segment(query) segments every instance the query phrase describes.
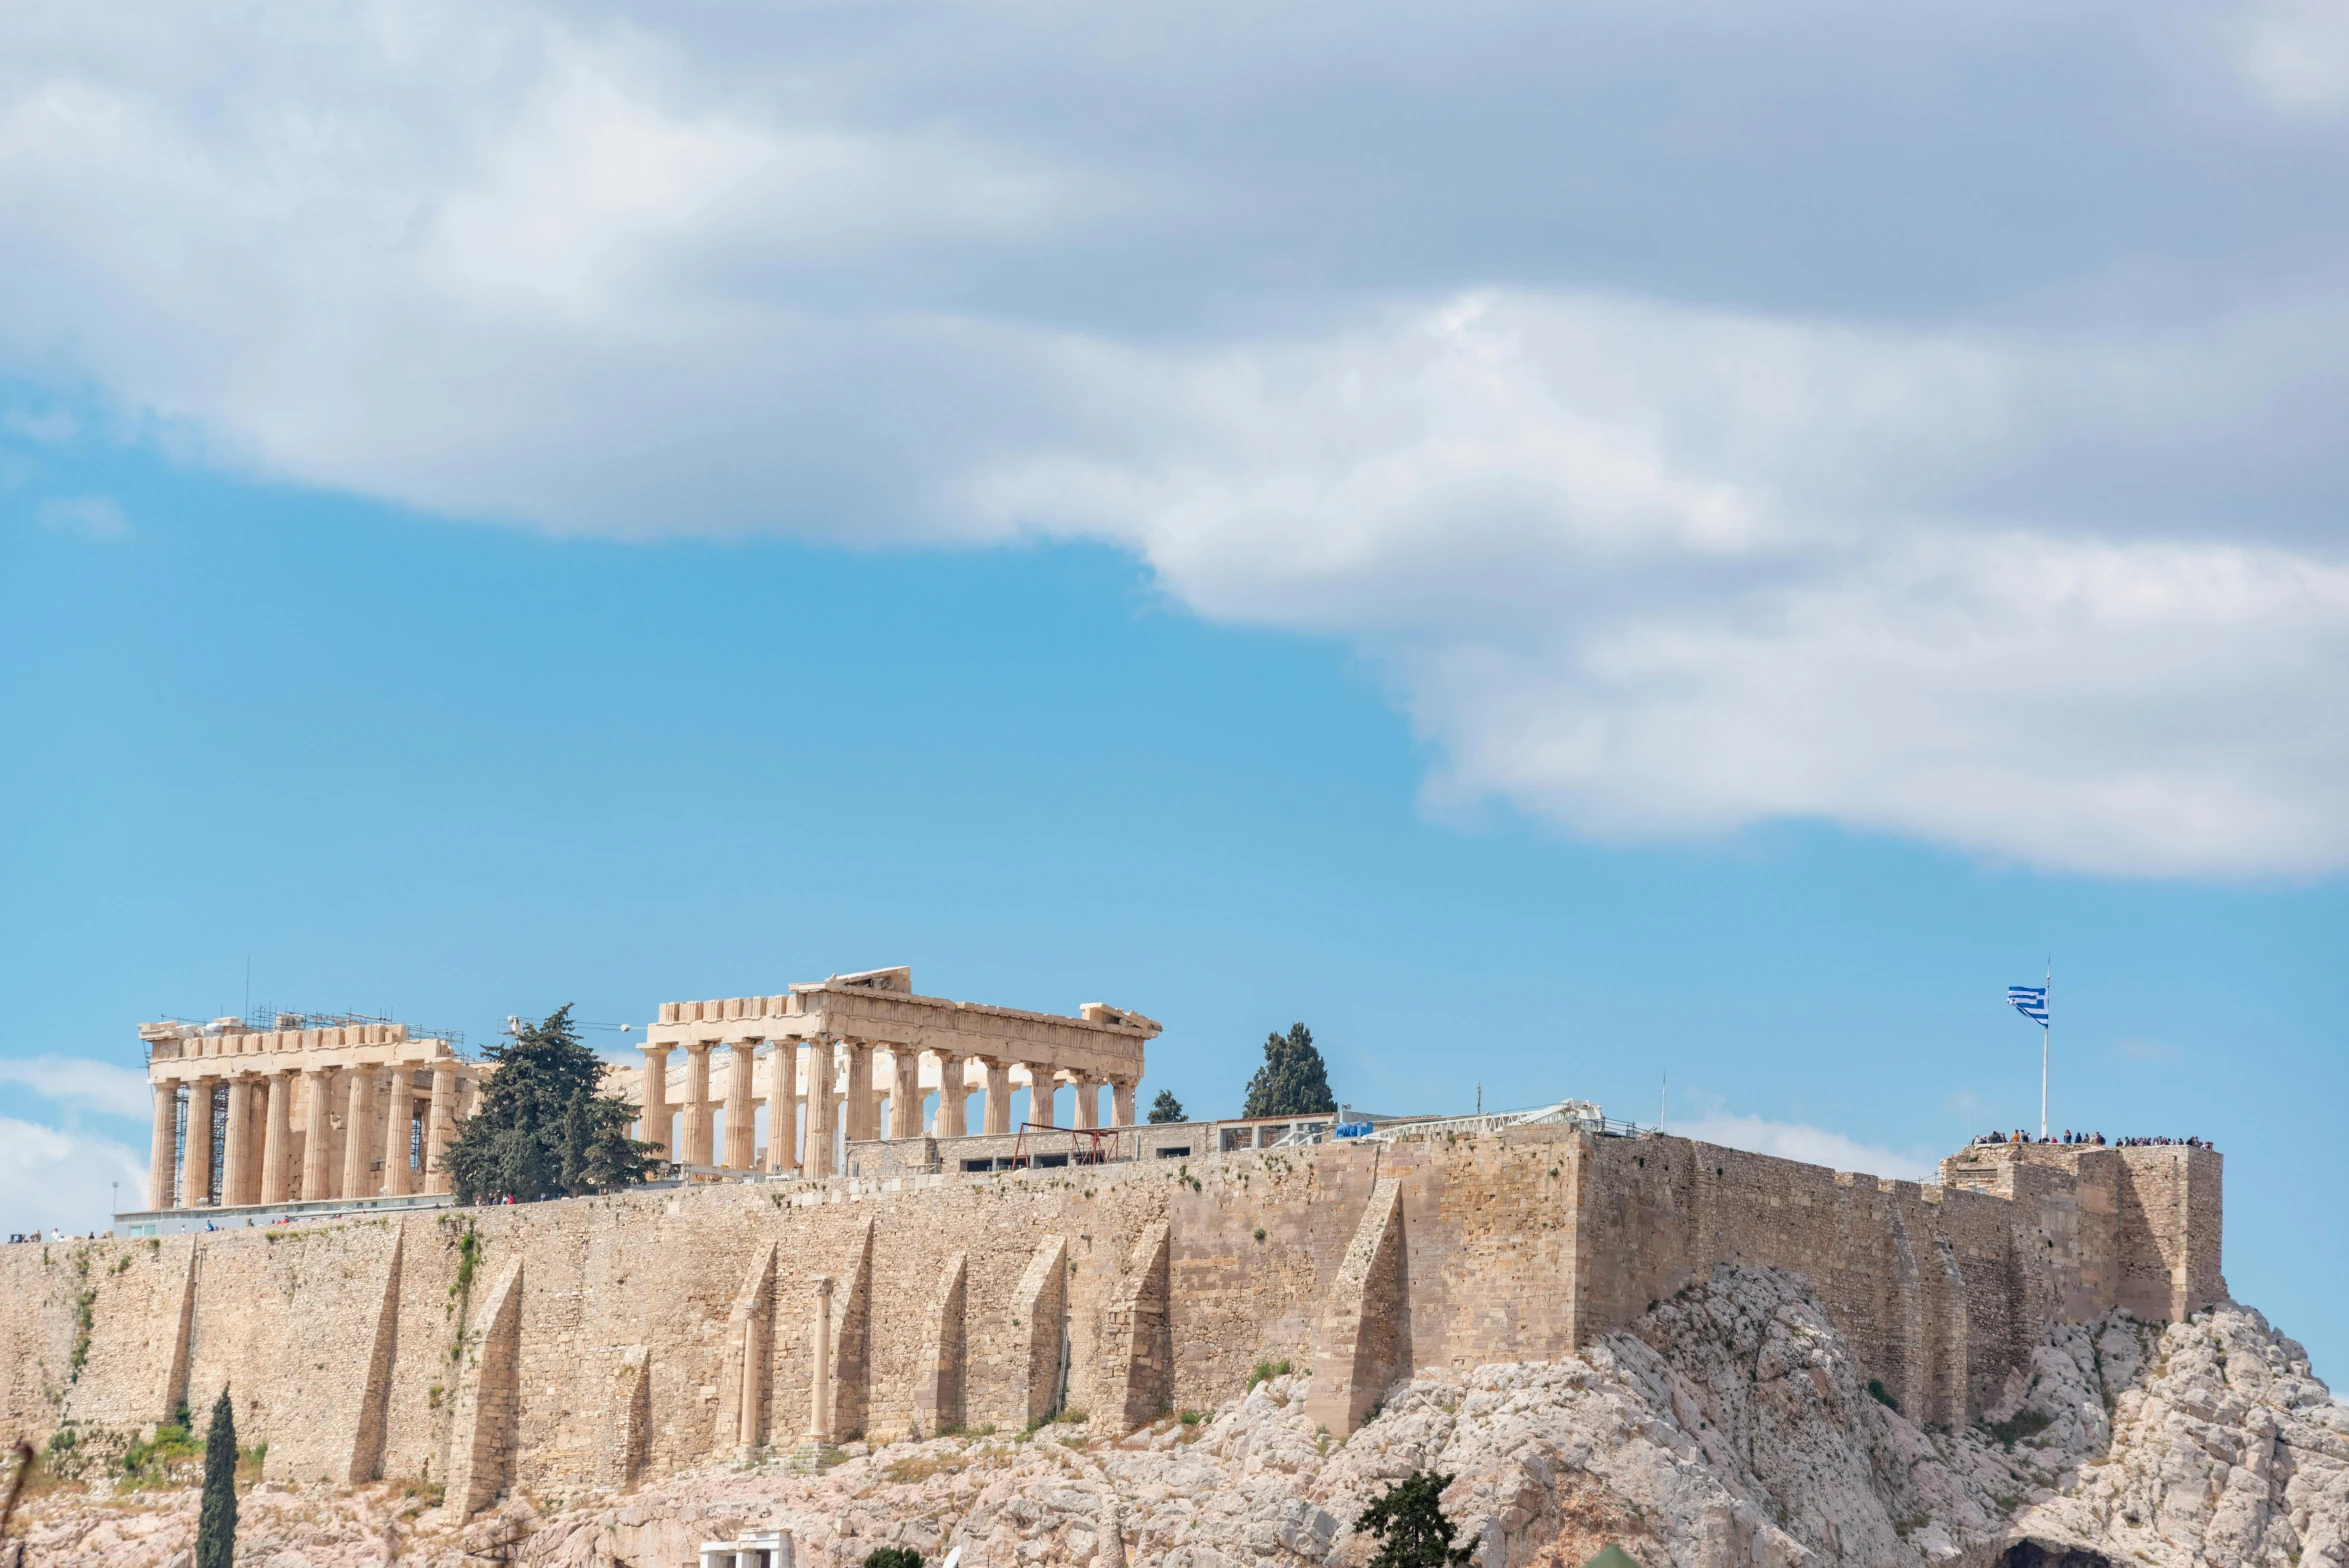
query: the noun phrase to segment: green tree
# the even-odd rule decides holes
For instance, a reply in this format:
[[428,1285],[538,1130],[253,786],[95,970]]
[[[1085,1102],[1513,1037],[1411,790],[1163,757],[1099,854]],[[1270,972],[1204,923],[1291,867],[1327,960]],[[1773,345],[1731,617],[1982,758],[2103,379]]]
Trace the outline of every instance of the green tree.
[[1441,1493],[1454,1477],[1431,1471],[1421,1471],[1396,1483],[1366,1506],[1356,1523],[1356,1528],[1368,1531],[1381,1541],[1380,1549],[1370,1560],[1368,1568],[1455,1568],[1471,1560],[1473,1545],[1453,1546],[1456,1528],[1441,1508]]
[[1150,1124],[1180,1123],[1187,1119],[1187,1114],[1183,1106],[1170,1090],[1161,1089],[1151,1107],[1148,1118]]
[[643,1181],[662,1163],[651,1144],[629,1138],[626,1130],[639,1109],[620,1097],[598,1092],[607,1065],[580,1041],[567,1004],[538,1024],[523,1027],[511,1042],[487,1050],[496,1067],[484,1082],[479,1106],[447,1153],[457,1200],[470,1203],[510,1196],[517,1202],[611,1190]]
[[1328,1082],[1326,1063],[1313,1044],[1311,1032],[1303,1022],[1294,1023],[1286,1036],[1270,1033],[1265,1044],[1265,1062],[1249,1083],[1243,1115],[1247,1117],[1301,1115],[1336,1111],[1337,1106]]
[[917,1550],[900,1546],[886,1546],[870,1551],[863,1561],[863,1568],[922,1568],[922,1559]]
[[234,1481],[238,1456],[231,1396],[225,1386],[213,1406],[205,1448],[202,1490],[193,1568],[233,1568],[238,1507]]

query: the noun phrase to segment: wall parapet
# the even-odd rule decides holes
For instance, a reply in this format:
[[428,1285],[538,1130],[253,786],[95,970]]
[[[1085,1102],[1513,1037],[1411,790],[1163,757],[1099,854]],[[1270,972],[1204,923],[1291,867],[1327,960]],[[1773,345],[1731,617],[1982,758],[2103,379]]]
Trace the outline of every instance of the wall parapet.
[[241,1435],[266,1443],[272,1480],[429,1479],[474,1502],[518,1486],[546,1498],[796,1442],[807,1430],[885,1436],[984,1421],[1027,1423],[1067,1406],[1113,1424],[1229,1398],[1264,1360],[1312,1367],[1317,1401],[1340,1400],[1336,1432],[1410,1372],[1559,1357],[1639,1324],[1650,1306],[1734,1263],[1803,1274],[1866,1368],[1922,1420],[1948,1426],[1979,1416],[2026,1370],[2046,1325],[2122,1305],[2149,1317],[2181,1317],[2220,1298],[2220,1161],[2212,1151],[2136,1150],[2070,1162],[2018,1157],[1961,1185],[1882,1180],[1661,1135],[1621,1138],[1563,1125],[1399,1142],[1344,1141],[1010,1172],[656,1187],[592,1199],[335,1220],[205,1234],[0,1248],[0,1434],[42,1441],[62,1423],[127,1432],[233,1388]]

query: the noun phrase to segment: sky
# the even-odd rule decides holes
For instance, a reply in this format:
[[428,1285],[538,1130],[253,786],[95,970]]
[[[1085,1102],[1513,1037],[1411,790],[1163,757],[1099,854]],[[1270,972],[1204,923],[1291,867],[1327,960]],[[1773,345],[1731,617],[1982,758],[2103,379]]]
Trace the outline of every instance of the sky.
[[1915,1177],[1975,1131],[2036,1124],[2040,1036],[2001,997],[2053,964],[2055,1125],[2214,1139],[2228,1156],[2228,1281],[2349,1377],[2342,1137],[2349,849],[2349,13],[2335,0],[1883,8],[1846,3],[893,3],[63,5],[0,11],[0,999],[0,1230],[95,1226],[144,1179],[146,1104],[136,1023],[275,1007],[384,1013],[486,1042],[510,1013],[641,1023],[657,1004],[909,963],[922,991],[1063,1012],[1098,999],[1162,1019],[1146,1082],[1203,1115],[1235,1112],[1267,1031],[1310,1023],[1342,1099],[1379,1112],[1599,1099],[1613,1115],[1846,1168]]

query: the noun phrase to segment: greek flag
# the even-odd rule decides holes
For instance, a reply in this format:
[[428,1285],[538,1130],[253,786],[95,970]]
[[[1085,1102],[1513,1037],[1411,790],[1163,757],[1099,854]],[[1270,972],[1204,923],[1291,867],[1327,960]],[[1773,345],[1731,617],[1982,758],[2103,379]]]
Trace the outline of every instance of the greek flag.
[[2007,1001],[2023,1016],[2044,1026],[2049,1023],[2048,992],[2047,987],[2009,986],[2007,990]]

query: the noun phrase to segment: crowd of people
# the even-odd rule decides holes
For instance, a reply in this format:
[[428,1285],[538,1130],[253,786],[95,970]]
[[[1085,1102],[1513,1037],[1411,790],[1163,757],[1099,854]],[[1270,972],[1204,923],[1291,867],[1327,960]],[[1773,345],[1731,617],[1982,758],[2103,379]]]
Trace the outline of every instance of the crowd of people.
[[2021,1128],[2010,1132],[1989,1132],[1972,1140],[1975,1145],[2039,1143],[2101,1147],[2133,1147],[2178,1146],[2214,1149],[2215,1145],[2199,1136],[2175,1137],[2164,1136],[2130,1137],[2108,1140],[2102,1132],[2088,1133],[2065,1129],[2061,1136],[2047,1135],[2034,1141]]

